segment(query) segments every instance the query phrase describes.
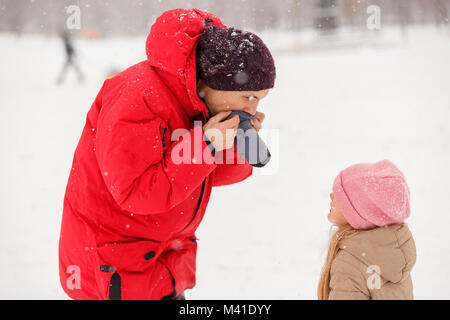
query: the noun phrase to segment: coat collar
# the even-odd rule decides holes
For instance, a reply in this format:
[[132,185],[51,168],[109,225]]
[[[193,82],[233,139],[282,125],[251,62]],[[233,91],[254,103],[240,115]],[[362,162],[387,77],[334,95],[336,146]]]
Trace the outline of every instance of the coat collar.
[[416,260],[416,250],[414,241],[411,233],[407,225],[399,225],[396,224],[384,227],[379,227],[368,230],[362,230],[350,237],[341,241],[338,248],[349,253],[367,266],[378,266],[381,272],[380,276],[385,279],[391,282],[396,283],[403,280],[408,276],[414,265]]

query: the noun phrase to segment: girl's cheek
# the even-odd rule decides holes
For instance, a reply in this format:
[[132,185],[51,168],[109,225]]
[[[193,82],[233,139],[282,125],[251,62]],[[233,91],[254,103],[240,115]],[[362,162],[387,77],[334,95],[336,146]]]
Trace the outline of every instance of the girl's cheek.
[[331,210],[330,209],[329,215],[328,213],[327,219],[331,222],[333,222],[333,214]]
[[342,224],[348,223],[346,219],[342,213],[340,213],[340,219]]

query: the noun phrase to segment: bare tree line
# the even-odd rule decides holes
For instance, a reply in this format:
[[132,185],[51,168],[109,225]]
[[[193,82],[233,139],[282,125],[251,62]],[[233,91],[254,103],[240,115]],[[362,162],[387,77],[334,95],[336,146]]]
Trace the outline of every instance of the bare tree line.
[[[332,15],[337,26],[348,26],[356,28],[364,28],[367,17],[367,7],[374,4],[381,8],[383,25],[397,25],[404,26],[415,24],[433,23],[437,26],[449,26],[450,6],[450,0],[280,0],[108,0],[104,1],[94,0],[0,0],[0,32],[56,34],[65,28],[65,23],[69,15],[66,11],[67,6],[74,5],[80,7],[81,17],[81,29],[96,29],[101,36],[120,35],[138,35],[147,33],[154,20],[164,11],[175,8],[190,8],[194,7],[212,12],[220,17],[227,25],[245,29],[256,30],[272,29],[295,30],[311,27],[322,27],[316,18],[326,11]],[[330,3],[329,8],[321,8],[322,3]]]

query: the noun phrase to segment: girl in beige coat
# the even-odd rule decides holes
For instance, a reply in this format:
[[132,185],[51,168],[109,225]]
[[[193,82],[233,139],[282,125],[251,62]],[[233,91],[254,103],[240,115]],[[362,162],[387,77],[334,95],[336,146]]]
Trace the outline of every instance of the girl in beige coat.
[[328,218],[338,230],[331,237],[326,261],[322,271],[318,289],[318,298],[322,300],[363,299],[413,299],[413,287],[410,273],[416,261],[416,249],[414,241],[408,226],[403,222],[410,214],[409,199],[409,189],[403,175],[391,162],[385,160],[374,164],[360,164],[354,165],[341,172],[335,179],[331,196],[331,208]]

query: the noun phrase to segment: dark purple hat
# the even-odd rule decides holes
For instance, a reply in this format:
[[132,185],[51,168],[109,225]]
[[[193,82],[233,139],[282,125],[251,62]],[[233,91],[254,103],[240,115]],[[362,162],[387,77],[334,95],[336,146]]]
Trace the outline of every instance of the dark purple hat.
[[273,88],[276,75],[276,71],[273,58],[269,50],[262,40],[253,33],[231,28],[227,28],[211,25],[207,25],[197,45],[196,54],[196,60],[197,80],[201,80],[208,86],[216,90],[231,91],[256,91]]

